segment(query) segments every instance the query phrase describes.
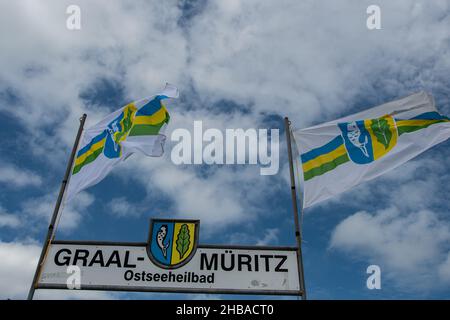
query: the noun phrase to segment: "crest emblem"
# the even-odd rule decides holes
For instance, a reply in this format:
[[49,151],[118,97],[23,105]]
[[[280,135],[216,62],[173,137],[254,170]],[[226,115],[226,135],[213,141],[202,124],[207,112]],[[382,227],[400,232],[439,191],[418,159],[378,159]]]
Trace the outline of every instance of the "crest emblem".
[[122,147],[121,143],[125,140],[128,134],[131,129],[133,123],[133,119],[137,110],[135,106],[131,103],[125,107],[123,111],[114,120],[110,122],[105,130],[106,136],[105,146],[104,150],[104,154],[106,157],[111,159],[120,157],[122,153]]
[[388,115],[375,119],[364,120],[340,123],[338,125],[341,131],[341,135],[343,139],[348,156],[354,163],[361,164],[365,164],[370,163],[385,156],[397,143],[398,133],[394,118],[391,116]]
[[199,228],[199,220],[183,220],[161,219],[151,219],[150,234],[148,249],[147,249],[149,257],[155,264],[164,269],[174,269],[182,266],[188,262],[194,255],[197,247]]

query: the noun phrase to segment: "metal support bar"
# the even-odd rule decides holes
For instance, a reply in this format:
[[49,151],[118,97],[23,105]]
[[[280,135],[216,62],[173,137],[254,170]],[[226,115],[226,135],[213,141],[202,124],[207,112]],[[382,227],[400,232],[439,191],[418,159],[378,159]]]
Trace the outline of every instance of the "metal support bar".
[[79,142],[84,126],[87,115],[83,113],[83,115],[80,119],[80,123],[77,135],[74,144],[66,170],[64,177],[62,181],[58,197],[48,229],[47,235],[44,243],[31,286],[28,295],[27,300],[33,300],[35,290],[41,273],[42,267],[45,262],[48,251],[54,234],[55,222],[56,222],[61,205],[66,188],[75,156],[76,151],[78,147]]
[[290,122],[288,118],[289,117],[285,117],[285,131],[287,142],[288,153],[289,161],[290,174],[291,188],[291,192],[293,207],[294,218],[295,228],[295,233],[297,244],[297,252],[299,267],[299,275],[300,287],[302,294],[302,299],[306,301],[306,290],[304,277],[304,273],[302,253],[301,245],[302,243],[302,239],[298,216],[299,214],[297,202],[297,196],[296,192],[294,171],[291,141],[291,137]]

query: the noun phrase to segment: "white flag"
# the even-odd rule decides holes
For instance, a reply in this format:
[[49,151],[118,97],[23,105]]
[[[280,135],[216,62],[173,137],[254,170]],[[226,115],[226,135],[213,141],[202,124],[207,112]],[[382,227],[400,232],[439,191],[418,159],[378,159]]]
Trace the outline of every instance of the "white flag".
[[345,191],[363,182],[377,177],[402,164],[435,145],[446,140],[450,137],[450,121],[447,117],[440,115],[435,106],[433,97],[424,91],[352,115],[305,129],[293,131],[294,139],[296,143],[301,168],[300,175],[304,182],[303,187],[303,207],[307,207]]
[[166,109],[160,100],[178,97],[178,91],[176,87],[167,84],[163,92],[141,101],[131,103],[110,114],[98,123],[84,132],[83,141],[75,159],[66,196],[67,201],[71,200],[77,193],[101,181],[117,164],[136,152],[142,153],[148,156],[162,156],[165,139],[164,132],[170,118]]

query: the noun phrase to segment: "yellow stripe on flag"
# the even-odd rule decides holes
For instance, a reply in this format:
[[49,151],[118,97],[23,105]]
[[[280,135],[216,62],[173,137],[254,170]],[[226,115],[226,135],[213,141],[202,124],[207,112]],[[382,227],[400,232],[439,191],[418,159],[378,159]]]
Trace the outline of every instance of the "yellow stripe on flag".
[[154,125],[163,122],[166,118],[166,110],[163,106],[162,108],[152,115],[150,116],[136,116],[134,120],[134,124]]
[[303,169],[304,172],[310,171],[309,170],[322,165],[326,163],[330,162],[343,155],[346,154],[346,150],[344,145],[343,144],[331,152],[317,157],[307,162],[302,165]]
[[85,159],[92,154],[97,150],[103,147],[105,142],[106,138],[103,138],[103,139],[93,145],[92,146],[89,150],[80,156],[75,160],[75,166],[83,162],[84,162]]
[[442,122],[446,122],[446,120],[444,119],[438,119],[440,120],[434,119],[430,120],[430,119],[421,119],[417,120],[398,120],[396,121],[397,127],[404,126],[423,126],[435,123]]

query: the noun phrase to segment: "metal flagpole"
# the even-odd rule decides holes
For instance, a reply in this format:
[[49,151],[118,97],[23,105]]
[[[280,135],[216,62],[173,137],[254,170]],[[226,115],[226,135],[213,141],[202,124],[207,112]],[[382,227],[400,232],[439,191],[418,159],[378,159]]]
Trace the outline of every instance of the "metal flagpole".
[[303,264],[302,251],[301,247],[302,241],[300,226],[299,224],[297,198],[295,183],[295,178],[294,174],[293,161],[291,141],[291,137],[290,122],[288,118],[289,117],[285,117],[285,131],[287,143],[289,162],[292,200],[295,226],[295,233],[297,244],[297,252],[299,268],[299,273],[300,289],[303,301],[307,299],[304,276],[304,271]]
[[63,198],[71,171],[75,155],[84,126],[87,115],[83,113],[83,115],[80,119],[80,124],[73,148],[70,157],[66,170],[63,181],[62,181],[58,197],[48,229],[47,235],[44,243],[31,286],[29,290],[28,296],[27,300],[32,300],[34,295],[35,290],[46,258],[54,233],[54,227],[56,222]]

